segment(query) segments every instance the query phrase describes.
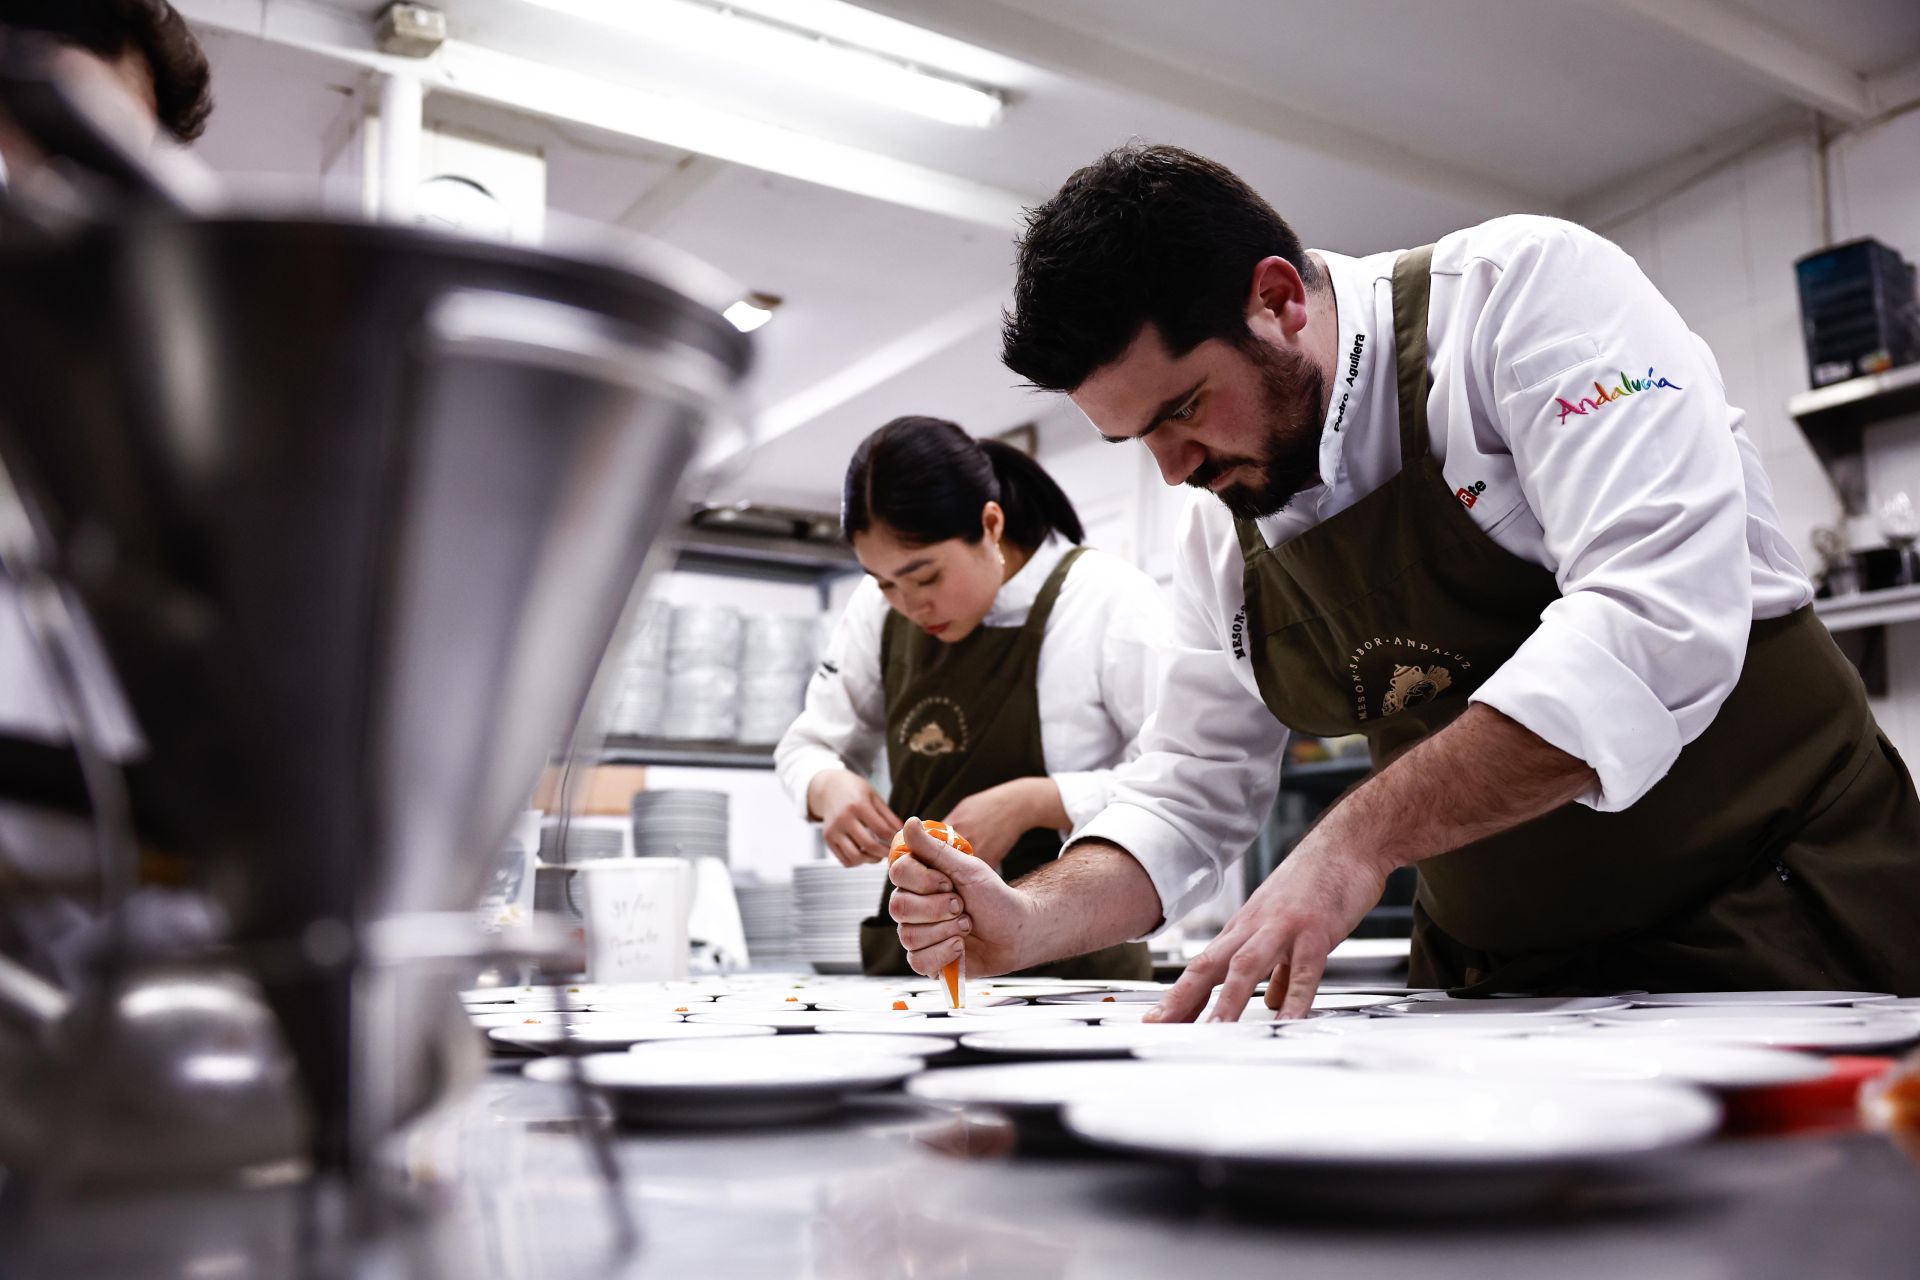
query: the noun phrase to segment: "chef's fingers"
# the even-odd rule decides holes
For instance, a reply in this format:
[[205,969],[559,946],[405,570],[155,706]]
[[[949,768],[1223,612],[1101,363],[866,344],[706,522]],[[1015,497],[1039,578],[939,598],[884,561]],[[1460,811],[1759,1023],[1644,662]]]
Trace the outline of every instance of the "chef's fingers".
[[843,835],[835,835],[826,840],[830,853],[844,866],[851,867],[859,864],[860,860],[854,841]]
[[899,831],[904,824],[881,797],[877,791],[871,793],[869,808],[884,830],[887,841],[890,845],[893,834]]
[[924,864],[917,856],[910,854],[896,859],[890,864],[888,875],[897,890],[921,894],[952,893],[955,887],[949,878]]
[[919,951],[908,950],[909,965],[916,973],[926,977],[937,977],[947,965],[959,962],[964,950],[964,940],[953,939]]
[[1272,963],[1270,951],[1272,944],[1267,934],[1263,931],[1255,933],[1237,948],[1227,966],[1225,978],[1207,1016],[1208,1021],[1233,1022],[1238,1020],[1259,981],[1268,976]]
[[[1295,938],[1287,969],[1284,1001],[1279,1007],[1279,1017],[1283,1019],[1304,1018],[1311,1011],[1319,983],[1324,972],[1328,947],[1311,936]],[[1268,1002],[1272,1006],[1272,990],[1270,986]]]
[[1203,1008],[1219,977],[1224,971],[1224,944],[1229,944],[1229,933],[1224,933],[1190,962],[1181,976],[1153,1010],[1149,1011],[1144,1020],[1150,1022],[1191,1022]]
[[872,797],[869,803],[855,808],[854,813],[862,844],[870,848],[876,858],[886,855],[890,850],[893,837],[899,825],[876,797]]
[[921,924],[952,919],[964,914],[964,903],[958,895],[947,893],[921,894],[897,889],[889,900],[889,912],[895,923],[910,924]]
[[971,922],[969,918],[963,916],[925,924],[902,923],[897,930],[902,946],[910,952],[926,950],[950,939],[963,937],[971,931]]
[[961,886],[985,877],[997,880],[999,875],[978,859],[961,852],[927,833],[917,818],[910,818],[904,829],[908,846],[914,859],[952,882],[953,886]]

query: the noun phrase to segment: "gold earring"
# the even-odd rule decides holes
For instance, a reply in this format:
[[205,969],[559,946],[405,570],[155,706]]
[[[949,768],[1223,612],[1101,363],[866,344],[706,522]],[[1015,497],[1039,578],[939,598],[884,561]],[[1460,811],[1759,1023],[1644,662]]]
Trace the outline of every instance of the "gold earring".
[[995,546],[996,556],[1001,567],[1004,568],[1006,563],[1003,549],[1000,542],[996,541]]

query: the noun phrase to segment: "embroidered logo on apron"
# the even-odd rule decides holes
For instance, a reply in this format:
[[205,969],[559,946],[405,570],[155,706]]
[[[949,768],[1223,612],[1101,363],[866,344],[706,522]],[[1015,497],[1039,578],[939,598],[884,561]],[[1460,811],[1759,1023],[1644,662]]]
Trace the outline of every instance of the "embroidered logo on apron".
[[1473,663],[1462,655],[1431,644],[1399,636],[1375,636],[1352,649],[1346,669],[1354,714],[1358,721],[1387,716],[1428,703],[1454,685],[1458,673],[1471,670]]
[[1436,664],[1423,670],[1416,666],[1396,665],[1388,692],[1382,699],[1382,715],[1391,715],[1408,707],[1421,705],[1451,685],[1451,675],[1446,667]]
[[943,756],[965,751],[969,747],[965,713],[955,701],[942,696],[931,696],[918,703],[903,720],[896,736],[898,741],[907,751],[924,756]]

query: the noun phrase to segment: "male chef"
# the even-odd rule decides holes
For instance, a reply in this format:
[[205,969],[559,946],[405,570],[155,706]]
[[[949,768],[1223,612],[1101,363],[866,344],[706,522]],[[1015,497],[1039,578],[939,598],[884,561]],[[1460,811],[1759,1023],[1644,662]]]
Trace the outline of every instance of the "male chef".
[[[93,930],[92,905],[97,893],[84,885],[94,871],[88,793],[69,741],[69,728],[13,583],[0,570],[0,953],[18,957],[54,976],[73,977]],[[15,42],[30,42],[124,141],[141,146],[164,137],[181,144],[200,136],[212,107],[208,58],[184,19],[164,0],[6,0],[0,7],[0,47],[11,54]],[[77,674],[83,711],[97,740],[115,755],[130,754],[138,734],[98,645],[87,633]],[[30,192],[47,176],[42,153],[0,108],[0,185]]]
[[1236,1018],[1259,982],[1285,1018],[1306,1014],[1332,949],[1376,902],[1390,870],[1418,865],[1411,982],[1469,994],[1803,988],[1920,993],[1920,803],[1905,765],[1874,722],[1860,680],[1811,609],[1812,591],[1711,352],[1620,248],[1581,227],[1544,217],[1504,216],[1402,253],[1309,253],[1261,196],[1221,165],[1174,147],[1131,145],[1082,168],[1029,217],[1002,355],[1034,387],[1065,392],[1115,447],[1146,447],[1167,482],[1196,488],[1176,537],[1176,636],[1139,758],[1057,861],[1010,886],[909,827],[913,856],[894,863],[892,911],[916,970],[931,974],[966,950],[972,973],[999,973],[1150,933],[1211,895],[1271,807],[1287,733],[1366,735],[1377,772],[1324,815],[1191,965],[1153,1016],[1183,1020]]

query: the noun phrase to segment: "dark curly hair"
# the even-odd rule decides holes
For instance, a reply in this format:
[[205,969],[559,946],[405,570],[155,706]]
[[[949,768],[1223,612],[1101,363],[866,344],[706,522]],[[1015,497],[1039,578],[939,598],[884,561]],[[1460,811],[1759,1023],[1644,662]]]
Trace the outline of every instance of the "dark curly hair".
[[159,123],[177,139],[189,143],[201,134],[212,108],[209,65],[202,47],[184,19],[166,0],[0,0],[0,26],[39,32],[112,61],[136,49],[149,68],[154,86]]
[[1030,212],[1019,246],[1013,310],[1003,315],[1003,362],[1035,388],[1071,392],[1096,370],[1118,358],[1146,324],[1152,323],[1177,358],[1211,337],[1239,344],[1250,337],[1244,310],[1254,265],[1272,255],[1289,260],[1312,288],[1325,283],[1291,228],[1251,187],[1219,163],[1176,147],[1133,143],[1115,149],[1070,176],[1054,196]]

